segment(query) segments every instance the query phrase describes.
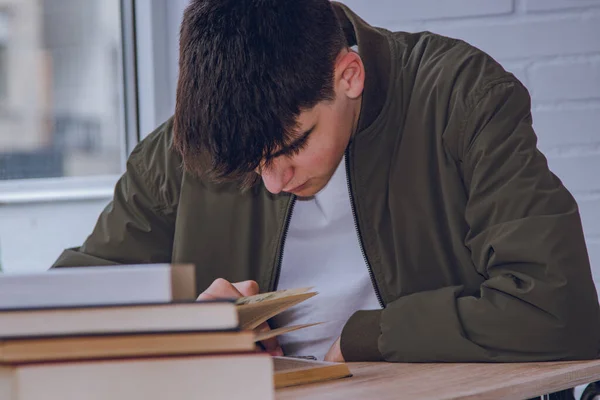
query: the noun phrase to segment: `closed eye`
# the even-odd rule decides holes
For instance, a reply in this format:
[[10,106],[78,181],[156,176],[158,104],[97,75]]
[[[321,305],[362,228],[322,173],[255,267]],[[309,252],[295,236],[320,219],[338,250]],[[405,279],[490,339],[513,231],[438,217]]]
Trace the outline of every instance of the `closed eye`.
[[287,156],[291,156],[296,155],[306,147],[308,141],[308,137],[304,137],[303,140],[294,142],[291,146],[287,147],[285,152],[280,155]]
[[288,156],[297,155],[301,150],[305,148],[309,137],[311,133],[315,130],[316,126],[315,125],[303,133],[297,138],[289,144],[283,148],[272,154],[269,158],[275,158],[281,156]]

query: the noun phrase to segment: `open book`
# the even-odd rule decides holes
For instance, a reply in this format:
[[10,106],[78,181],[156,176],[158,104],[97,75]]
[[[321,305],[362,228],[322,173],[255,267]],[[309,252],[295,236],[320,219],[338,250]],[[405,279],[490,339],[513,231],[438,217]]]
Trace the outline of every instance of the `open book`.
[[[240,325],[242,330],[252,330],[272,317],[318,294],[310,290],[313,288],[300,288],[272,292],[241,298],[236,301]],[[274,375],[275,388],[280,389],[286,387],[343,378],[353,376],[345,363],[335,363],[292,357],[273,357]],[[265,332],[254,334],[254,340],[259,341],[278,336],[288,332],[320,324],[320,322],[310,324],[287,326]]]
[[294,386],[337,379],[353,376],[345,363],[336,363],[296,358],[292,357],[273,357],[274,377],[274,384],[276,389],[280,389],[285,387]]
[[[243,297],[236,300],[236,307],[238,312],[239,324],[241,330],[253,330],[271,318],[292,307],[318,294],[309,290],[313,288],[299,288],[265,293],[247,297]],[[275,337],[288,332],[320,324],[320,322],[309,324],[282,327],[268,331],[255,333],[255,340],[260,341]]]
[[0,363],[9,362],[84,359],[170,354],[198,354],[233,351],[253,351],[256,343],[289,332],[317,324],[289,326],[263,332],[254,331],[258,326],[273,316],[315,295],[309,288],[266,293],[238,299],[163,303],[84,306],[78,305],[40,308],[0,309]]

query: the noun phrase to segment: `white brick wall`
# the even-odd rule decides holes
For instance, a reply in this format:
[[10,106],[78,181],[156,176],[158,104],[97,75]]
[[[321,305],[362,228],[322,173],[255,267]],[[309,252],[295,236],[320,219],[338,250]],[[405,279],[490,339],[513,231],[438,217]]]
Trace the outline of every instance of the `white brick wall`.
[[476,0],[452,0],[448,1],[432,0],[378,0],[374,2],[367,0],[348,0],[341,2],[351,7],[353,11],[372,24],[389,27],[400,21],[416,21],[438,19],[445,20],[453,18],[460,18],[513,13],[513,0],[490,0],[486,1]]
[[591,261],[596,282],[600,283],[600,0],[378,0],[341,0],[371,24],[394,30],[420,31],[426,30],[465,40],[487,52],[499,61],[528,87],[532,96],[534,125],[539,138],[539,147],[548,157],[550,166],[575,196],[579,203]]
[[590,6],[596,6],[600,4],[600,0],[524,0],[524,8],[526,11],[533,12],[557,10],[565,9],[586,8]]
[[573,55],[600,52],[600,40],[593,40],[593,37],[598,38],[600,34],[600,14],[592,15],[586,18],[580,15],[575,15],[571,12],[563,16],[561,11],[552,14],[546,13],[539,15],[521,15],[519,10],[511,15],[494,18],[471,18],[467,20],[453,21],[449,24],[439,21],[423,23],[425,28],[448,36],[462,38],[467,40],[474,45],[488,52],[494,57],[500,60],[526,59],[533,60],[543,57]]
[[583,219],[584,231],[587,236],[591,238],[600,238],[600,212],[597,211],[600,210],[600,199],[596,198],[597,199],[588,199],[590,200],[583,199],[578,202],[581,214],[583,215]]
[[555,106],[543,107],[539,105],[535,111],[534,120],[536,131],[540,141],[539,146],[542,150],[558,149],[576,145],[591,145],[598,144],[599,140],[600,114],[600,103],[589,102],[589,105],[584,102]]
[[[590,99],[598,98],[600,91],[600,57],[592,57],[588,56],[578,61],[560,61],[549,63],[550,62],[533,65],[528,71],[528,82],[531,93],[535,102],[540,103],[567,100]],[[600,44],[600,31],[597,40]]]

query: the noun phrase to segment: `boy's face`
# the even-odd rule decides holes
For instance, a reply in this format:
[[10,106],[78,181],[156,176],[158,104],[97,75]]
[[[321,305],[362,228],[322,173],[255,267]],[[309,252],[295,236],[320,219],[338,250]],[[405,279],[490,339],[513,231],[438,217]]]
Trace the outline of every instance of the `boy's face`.
[[277,152],[268,168],[262,168],[260,172],[265,187],[272,193],[288,192],[301,197],[307,197],[315,195],[328,183],[340,163],[353,131],[356,127],[360,112],[362,91],[364,86],[364,68],[359,56],[352,51],[345,50],[337,57],[334,84],[336,98],[332,101],[319,103],[311,109],[301,113],[298,119],[295,137],[291,144]]

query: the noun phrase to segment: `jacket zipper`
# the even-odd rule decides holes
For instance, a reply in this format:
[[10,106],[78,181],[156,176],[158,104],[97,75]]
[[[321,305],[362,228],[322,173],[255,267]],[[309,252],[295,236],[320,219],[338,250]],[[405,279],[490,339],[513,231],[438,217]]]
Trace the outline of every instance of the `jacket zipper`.
[[[361,252],[369,273],[370,278],[378,301],[382,309],[385,308],[373,271],[366,254],[362,238],[358,224],[352,188],[350,178],[349,155],[349,150],[346,150],[345,165],[347,178],[347,182],[354,225],[358,236]],[[282,239],[280,245],[278,262],[275,271],[275,277],[273,290],[277,290],[281,267],[283,259],[283,254],[293,210],[296,202],[296,196],[292,195],[291,203],[285,221]]]
[[280,245],[278,261],[275,269],[275,273],[274,286],[272,290],[277,290],[283,258],[283,254],[289,228],[293,211],[296,201],[296,196],[292,195],[284,226],[283,231],[282,239]]
[[371,266],[369,262],[365,251],[363,242],[358,223],[355,206],[353,193],[351,183],[350,177],[349,154],[349,147],[345,155],[345,162],[347,182],[350,199],[352,213],[356,232],[358,236],[360,248],[371,279],[372,284],[377,298],[382,309],[386,307],[385,306],[382,298]]

